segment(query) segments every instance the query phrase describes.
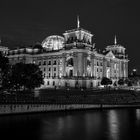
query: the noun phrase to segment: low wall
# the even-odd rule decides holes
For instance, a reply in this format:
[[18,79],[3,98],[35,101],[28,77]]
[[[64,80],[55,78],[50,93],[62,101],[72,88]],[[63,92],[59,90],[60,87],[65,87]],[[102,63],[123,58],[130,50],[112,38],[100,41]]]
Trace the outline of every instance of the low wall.
[[42,112],[54,111],[69,110],[73,110],[90,109],[95,109],[110,108],[114,108],[131,107],[140,107],[140,105],[109,105],[93,104],[72,104],[66,105],[50,104],[51,105],[45,104],[15,104],[11,105],[0,105],[0,115],[9,114],[14,114],[25,113]]

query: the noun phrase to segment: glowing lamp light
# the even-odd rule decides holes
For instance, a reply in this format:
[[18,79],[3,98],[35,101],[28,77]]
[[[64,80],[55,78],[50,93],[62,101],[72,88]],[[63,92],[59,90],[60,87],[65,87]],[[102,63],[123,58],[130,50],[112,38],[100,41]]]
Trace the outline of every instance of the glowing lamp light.
[[133,72],[136,72],[138,70],[134,69],[133,68]]

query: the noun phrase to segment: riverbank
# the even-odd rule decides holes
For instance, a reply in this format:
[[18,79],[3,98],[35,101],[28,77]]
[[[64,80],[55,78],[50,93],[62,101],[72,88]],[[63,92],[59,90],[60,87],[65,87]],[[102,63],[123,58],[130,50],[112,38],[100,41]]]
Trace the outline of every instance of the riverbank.
[[87,109],[85,110],[92,109],[110,109],[115,108],[113,109],[118,108],[140,108],[140,104],[111,104],[113,105],[109,104],[66,104],[68,105],[60,104],[13,104],[9,105],[0,105],[0,115],[6,115],[15,114],[36,113],[46,112],[57,111],[62,111],[79,110],[83,110]]
[[117,108],[128,108],[133,107],[140,108],[140,93],[138,92],[127,90],[78,90],[41,90],[43,91],[39,91],[39,95],[37,96],[31,96],[34,95],[26,92],[24,93],[21,92],[16,94],[1,95],[0,102],[0,115],[11,114],[32,113],[41,112],[60,111],[73,110],[92,109],[96,109]]

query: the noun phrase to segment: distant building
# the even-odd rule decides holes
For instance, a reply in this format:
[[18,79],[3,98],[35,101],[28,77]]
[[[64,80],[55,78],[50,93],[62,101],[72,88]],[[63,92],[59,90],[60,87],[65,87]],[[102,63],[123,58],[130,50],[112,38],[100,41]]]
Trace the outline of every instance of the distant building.
[[63,87],[86,88],[90,88],[94,87],[99,86],[103,77],[107,77],[112,79],[113,83],[118,81],[118,79],[123,78],[128,78],[128,59],[123,46],[118,44],[115,36],[114,45],[107,46],[103,52],[98,52],[95,47],[95,43],[92,41],[93,35],[88,31],[80,27],[80,22],[78,20],[76,29],[65,31],[64,36],[53,35],[46,38],[42,43],[42,47],[28,48],[22,48],[13,50],[9,50],[8,55],[9,60],[12,65],[19,62],[28,63],[35,63],[39,66],[43,73],[45,83],[42,87],[50,88]]
[[133,69],[132,71],[128,76],[128,77],[131,82],[133,86],[138,86],[139,88],[140,84],[140,76],[137,72],[137,69]]
[[8,53],[8,49],[9,51],[8,47],[2,46],[1,43],[2,42],[0,38],[0,53],[4,54],[5,55],[9,54]]
[[9,54],[8,53],[8,49],[9,51],[8,47],[5,47],[0,45],[0,53],[1,53],[5,55]]

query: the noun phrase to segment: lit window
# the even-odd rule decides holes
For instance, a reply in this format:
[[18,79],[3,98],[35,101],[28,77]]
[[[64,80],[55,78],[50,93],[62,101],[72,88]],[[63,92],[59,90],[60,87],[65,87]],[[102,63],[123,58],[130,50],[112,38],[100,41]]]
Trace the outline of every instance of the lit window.
[[48,65],[51,65],[51,61],[48,61]]
[[41,61],[39,61],[38,65],[39,63],[39,67],[41,65]]
[[49,85],[49,81],[48,80],[47,85]]
[[55,86],[55,81],[53,81],[53,86]]
[[46,61],[44,61],[43,65],[46,65]]
[[54,73],[54,77],[56,77],[56,73]]
[[54,60],[53,65],[56,65],[56,60]]

